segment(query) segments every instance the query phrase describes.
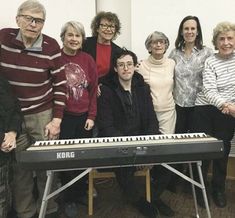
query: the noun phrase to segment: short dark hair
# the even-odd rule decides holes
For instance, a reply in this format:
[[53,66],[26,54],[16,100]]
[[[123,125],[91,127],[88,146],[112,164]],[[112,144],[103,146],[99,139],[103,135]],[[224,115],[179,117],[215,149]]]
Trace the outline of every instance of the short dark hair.
[[175,44],[176,49],[182,50],[185,42],[182,34],[183,30],[183,26],[185,22],[189,20],[193,20],[196,21],[197,25],[197,35],[195,41],[195,46],[199,49],[201,50],[203,47],[203,40],[201,27],[199,19],[195,16],[190,15],[183,18],[183,19],[180,24],[178,31],[178,34],[176,39]]
[[97,29],[98,29],[100,25],[101,19],[105,19],[111,22],[115,25],[115,30],[114,39],[116,38],[118,34],[120,34],[121,25],[120,21],[118,17],[115,13],[109,12],[101,11],[94,17],[91,23],[92,36],[98,37]]
[[135,66],[137,65],[138,61],[137,57],[135,53],[131,51],[126,49],[127,48],[122,48],[121,50],[114,55],[113,62],[113,64],[116,68],[117,66],[117,61],[118,59],[123,57],[129,55],[132,57],[134,65]]

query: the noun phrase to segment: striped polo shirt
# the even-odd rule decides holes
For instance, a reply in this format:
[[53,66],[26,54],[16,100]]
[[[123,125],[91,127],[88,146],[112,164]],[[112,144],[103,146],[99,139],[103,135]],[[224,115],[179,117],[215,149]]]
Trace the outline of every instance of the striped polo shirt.
[[52,108],[54,117],[61,118],[62,116],[66,98],[66,80],[63,66],[61,62],[61,54],[59,45],[54,39],[42,33],[31,48],[25,48],[25,47],[22,41],[19,29],[7,28],[0,30],[0,41],[1,45],[0,56],[0,74],[6,78],[7,78],[13,90],[20,102],[22,111],[25,114],[31,114],[41,112],[46,110]]
[[223,103],[228,102],[235,103],[235,54],[233,54],[227,59],[222,59],[216,54],[207,59],[205,63],[205,68],[203,72],[203,91],[197,94],[196,105],[213,105],[217,107],[217,108],[221,108]]

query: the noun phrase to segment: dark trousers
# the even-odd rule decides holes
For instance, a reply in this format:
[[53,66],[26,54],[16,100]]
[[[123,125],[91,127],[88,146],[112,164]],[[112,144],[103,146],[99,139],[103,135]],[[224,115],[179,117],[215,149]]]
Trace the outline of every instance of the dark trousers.
[[[182,107],[176,104],[176,109],[177,117],[176,122],[175,133],[187,133],[192,132],[193,124],[194,112],[194,108],[196,107]],[[175,188],[176,190],[177,183],[183,179],[179,177],[175,174],[171,173],[172,174],[171,178],[170,185],[169,189],[172,190],[176,191]],[[188,165],[186,164],[176,164],[172,166],[183,173],[185,170],[188,175]]]
[[[132,203],[135,203],[142,198],[141,194],[139,190],[140,189],[137,185],[135,181],[134,174],[136,170],[136,167],[125,167],[121,168],[117,168],[113,169],[115,173],[117,181],[121,188],[127,200]],[[158,201],[158,200],[163,192],[166,188],[170,180],[171,175],[170,171],[163,167],[159,165],[153,166],[150,172],[151,176],[151,197],[152,201]]]
[[[88,138],[92,137],[92,131],[88,131],[84,129],[85,123],[87,119],[87,113],[84,114],[79,116],[70,115],[65,113],[61,124],[61,128],[60,139],[69,139],[84,138]],[[87,176],[85,176],[65,190],[63,196],[63,200],[66,202],[75,202],[77,201],[79,197],[81,197],[85,195],[87,191]],[[60,173],[60,177],[62,185],[66,184],[68,182],[81,173],[82,172],[78,170],[76,171],[69,171],[65,172],[65,171]]]
[[136,172],[136,167],[123,167],[121,168],[113,168],[114,173],[115,171],[116,179],[117,181],[123,193],[123,194],[128,202],[131,203],[135,204],[141,198],[141,194],[138,189],[136,183],[134,176],[135,170]]
[[203,175],[205,183],[207,184],[207,175],[209,166],[212,161],[212,182],[211,180],[212,188],[214,192],[225,192],[225,184],[227,172],[227,168],[228,158],[231,147],[231,141],[234,134],[235,120],[232,116],[222,114],[220,110],[215,107],[210,105],[204,106],[196,106],[195,108],[194,127],[193,132],[203,132],[223,141],[224,147],[224,154],[223,158],[211,160],[207,160],[203,161],[202,166]]
[[175,133],[186,133],[191,132],[193,126],[194,108],[196,107],[181,107],[177,105],[176,106],[176,111],[177,115],[176,124]]

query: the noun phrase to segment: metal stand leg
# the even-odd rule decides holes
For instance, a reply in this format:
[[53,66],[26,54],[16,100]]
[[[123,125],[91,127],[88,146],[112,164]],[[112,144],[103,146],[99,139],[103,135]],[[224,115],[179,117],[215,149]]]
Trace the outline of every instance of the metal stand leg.
[[[192,183],[191,182],[193,196],[194,200],[194,204],[195,208],[196,216],[198,218],[200,217],[199,214],[197,202],[197,197],[196,196],[195,185]],[[193,164],[189,163],[189,169],[190,177],[193,181],[194,179],[192,168],[192,165]]]
[[211,218],[211,214],[210,211],[207,197],[206,190],[202,174],[202,172],[201,168],[202,162],[200,161],[201,162],[197,162],[197,167],[200,181],[201,185],[202,192],[203,196],[206,209],[208,217],[209,218]]
[[47,171],[47,179],[45,188],[42,200],[41,208],[40,209],[39,218],[43,218],[45,217],[48,200],[47,197],[50,192],[53,179],[54,174],[53,171]]
[[[202,189],[203,196],[207,212],[208,218],[211,218],[211,216],[208,201],[205,187],[203,178],[201,169],[202,161],[190,161],[192,162],[187,162],[185,163],[189,163],[190,171],[190,177],[187,176],[169,165],[165,163],[162,163],[161,165],[169,170],[182,178],[187,181],[191,183],[192,185],[193,194],[196,212],[196,217],[199,218],[196,196],[195,187],[196,186]],[[193,177],[192,167],[191,165],[192,163],[196,163],[200,181],[200,183],[194,180]],[[178,164],[179,162],[173,163],[176,164]],[[184,162],[180,162],[180,163],[182,163]]]
[[60,170],[52,171],[54,170],[48,171],[47,172],[47,180],[43,196],[42,201],[41,207],[40,209],[39,218],[44,218],[46,213],[47,206],[48,200],[61,192],[73,184],[87,174],[92,170],[92,168],[88,168],[83,172],[81,173],[73,179],[61,187],[54,191],[55,192],[50,193],[53,180],[54,172],[59,171],[59,172],[64,170]]

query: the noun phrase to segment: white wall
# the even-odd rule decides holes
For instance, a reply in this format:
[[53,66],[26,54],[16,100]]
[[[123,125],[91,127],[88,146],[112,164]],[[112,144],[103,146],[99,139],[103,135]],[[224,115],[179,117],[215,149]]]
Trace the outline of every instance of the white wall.
[[[235,22],[235,0],[40,0],[45,6],[47,10],[47,19],[44,27],[43,32],[55,38],[60,42],[59,35],[61,27],[66,21],[73,20],[78,20],[84,24],[87,36],[91,35],[90,28],[90,23],[96,12],[96,5],[98,11],[102,10],[115,12],[119,16],[122,25],[121,34],[115,42],[121,46],[124,46],[133,50],[138,55],[139,59],[146,58],[148,54],[144,46],[144,42],[148,34],[156,30],[164,32],[169,38],[171,43],[167,53],[174,47],[174,42],[177,35],[178,27],[181,20],[188,15],[194,15],[198,16],[201,22],[204,40],[204,44],[210,47],[212,47],[211,41],[213,29],[217,23],[225,20]],[[25,0],[1,0],[5,4],[1,4],[0,23],[0,28],[7,27],[16,27],[15,20],[16,11],[20,3]]]
[[120,46],[121,47],[126,47],[127,49],[131,49],[131,42],[132,38],[131,27],[132,23],[131,18],[131,0],[96,0],[97,2],[97,12],[102,11],[110,11],[117,14],[118,18],[120,19],[121,25],[121,33],[114,42]]
[[[90,24],[91,20],[95,15],[96,11],[95,4],[95,0],[39,0],[45,6],[47,14],[46,21],[42,32],[57,39],[57,40],[61,45],[59,34],[60,36],[60,30],[63,24],[68,21],[72,20],[76,20],[80,22],[84,25],[87,37],[91,34],[90,28]],[[7,0],[1,5],[0,22],[0,28],[9,27],[16,27],[15,17],[19,6],[25,0]],[[2,4],[3,0],[1,0]]]
[[139,58],[139,59],[146,58],[148,54],[144,46],[144,42],[148,35],[152,32],[156,30],[163,32],[169,37],[171,43],[167,53],[174,47],[174,43],[176,38],[179,25],[181,21],[185,16],[189,15],[193,15],[198,16],[202,27],[203,36],[204,40],[204,44],[212,48],[213,48],[211,41],[213,28],[215,27],[218,22],[225,21],[235,22],[235,0],[166,0],[132,0],[132,50],[136,52]]

